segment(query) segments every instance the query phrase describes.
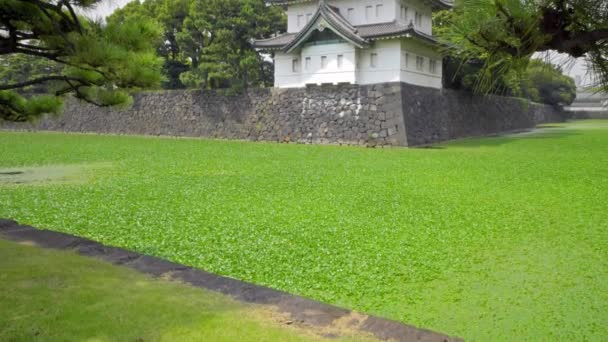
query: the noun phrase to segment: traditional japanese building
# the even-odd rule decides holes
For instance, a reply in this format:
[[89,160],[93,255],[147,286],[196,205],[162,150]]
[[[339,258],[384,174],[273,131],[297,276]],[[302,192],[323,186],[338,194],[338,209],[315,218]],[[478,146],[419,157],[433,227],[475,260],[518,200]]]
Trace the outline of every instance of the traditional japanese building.
[[452,3],[445,0],[273,0],[272,5],[281,5],[286,8],[288,21],[287,32],[272,38],[254,41],[254,46],[273,55],[275,63],[275,88],[303,87],[309,84],[372,84],[390,82],[401,82],[440,89],[442,85],[442,59],[437,42],[432,35],[432,11],[450,8]]

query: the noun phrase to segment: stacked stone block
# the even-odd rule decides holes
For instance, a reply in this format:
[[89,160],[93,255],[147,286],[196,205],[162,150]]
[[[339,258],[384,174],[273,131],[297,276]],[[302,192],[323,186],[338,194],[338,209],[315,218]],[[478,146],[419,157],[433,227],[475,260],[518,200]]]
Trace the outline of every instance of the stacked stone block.
[[534,127],[538,123],[560,120],[560,113],[551,107],[503,97],[478,97],[455,91],[431,89],[400,83],[389,83],[374,85],[331,85],[292,89],[250,89],[237,95],[224,91],[190,90],[177,91],[145,92],[135,94],[133,104],[127,108],[100,108],[71,99],[67,101],[63,115],[49,116],[35,123],[21,124],[5,123],[3,128],[18,129],[125,134],[182,136],[294,143],[356,145],[375,147],[424,145],[455,138],[484,135]]

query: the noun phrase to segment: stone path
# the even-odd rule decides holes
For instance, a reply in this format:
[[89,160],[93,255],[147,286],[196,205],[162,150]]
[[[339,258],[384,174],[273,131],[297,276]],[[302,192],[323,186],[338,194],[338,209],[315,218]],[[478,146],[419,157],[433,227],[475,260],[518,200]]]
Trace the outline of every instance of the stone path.
[[168,278],[184,282],[194,286],[222,293],[244,302],[276,307],[282,312],[290,315],[293,324],[305,327],[328,327],[338,321],[342,322],[346,319],[351,329],[371,333],[381,340],[441,342],[463,341],[460,339],[418,328],[387,319],[361,314],[276,290],[209,273],[201,270],[119,248],[106,246],[91,240],[66,234],[21,225],[11,220],[0,219],[0,237],[11,241],[32,243],[40,247],[64,250],[74,250],[81,255],[98,258],[114,264],[132,268],[140,272],[154,276]]

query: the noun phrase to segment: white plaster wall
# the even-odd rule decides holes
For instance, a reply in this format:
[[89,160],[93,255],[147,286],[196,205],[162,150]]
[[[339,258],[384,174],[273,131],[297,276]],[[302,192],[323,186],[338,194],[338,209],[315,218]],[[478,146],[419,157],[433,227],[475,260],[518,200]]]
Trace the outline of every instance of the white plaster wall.
[[[337,44],[331,44],[306,46],[301,50],[302,66],[301,81],[303,86],[307,84],[317,84],[330,83],[334,84],[341,83],[355,83],[356,57],[355,47],[347,43],[341,43]],[[322,69],[321,62],[322,55],[326,57],[327,65]],[[343,56],[341,68],[338,65],[338,55]],[[308,69],[306,67],[306,58],[310,58],[310,65]]]
[[[393,0],[368,0],[364,1],[356,0],[332,0],[330,4],[340,9],[340,12],[343,17],[347,18],[352,25],[362,25],[389,22],[396,20],[397,10],[397,3]],[[348,8],[353,8],[353,14],[349,19],[348,14]],[[376,6],[381,5],[378,15],[376,15]],[[371,6],[368,14],[366,7]]]
[[[287,11],[287,18],[288,22],[287,27],[287,33],[295,33],[299,32],[303,28],[304,28],[307,22],[307,17],[311,17],[316,12],[318,5],[318,1],[313,1],[306,3],[301,3],[289,5]],[[298,25],[298,18],[299,14],[303,16],[299,26]]]
[[[330,44],[306,46],[295,54],[287,54],[280,52],[275,53],[275,87],[286,88],[303,87],[307,84],[321,84],[356,83],[356,54],[355,47],[347,43],[341,43],[337,44]],[[295,73],[293,67],[293,60],[297,58],[299,66]],[[326,66],[322,67],[321,57],[326,56]],[[342,55],[342,64],[340,68],[338,65],[338,56]],[[310,62],[307,69],[306,58],[310,58]]]
[[[397,8],[397,20],[403,24],[408,25],[410,22],[415,23],[415,13],[417,12],[422,15],[422,25],[420,26],[415,25],[416,28],[421,31],[428,34],[432,34],[432,7],[427,3],[417,0],[395,0]],[[402,17],[401,10],[402,5],[407,9],[405,18]]]
[[[360,84],[373,84],[389,82],[403,82],[416,85],[435,88],[442,88],[442,57],[434,48],[411,39],[395,39],[391,40],[376,41],[369,49],[358,49],[347,43],[316,45],[306,46],[294,54],[287,54],[280,52],[275,53],[275,87],[286,88],[303,87],[307,84],[347,83]],[[423,70],[416,70],[416,56],[424,57]],[[435,73],[431,73],[429,66],[431,58],[436,61]],[[293,72],[293,58],[299,59],[299,69]],[[371,53],[377,54],[376,67],[371,65]],[[321,65],[321,56],[327,56],[327,64],[323,69]],[[343,56],[342,68],[338,68],[338,54]],[[310,66],[306,68],[306,57],[310,58]],[[406,53],[409,54],[409,62],[406,66]]]
[[301,87],[301,73],[294,73],[292,69],[292,62],[294,58],[300,58],[300,54],[287,54],[280,52],[276,52],[274,60],[275,66],[275,76],[274,87],[285,88]]
[[[437,88],[442,88],[442,56],[432,48],[419,42],[409,39],[403,39],[401,42],[401,54],[400,59],[401,63],[400,70],[400,81],[411,84],[428,87]],[[423,70],[417,70],[416,65],[416,56],[424,58]],[[435,60],[436,67],[434,74],[429,70],[430,60]],[[406,54],[410,55],[406,65]]]
[[[363,25],[395,21],[399,16],[400,7],[398,1],[400,0],[369,0],[365,1],[355,0],[334,0],[329,3],[338,8],[343,17],[347,18],[352,25]],[[306,24],[306,17],[315,13],[318,5],[317,0],[312,2],[289,5],[287,10],[288,24],[287,32],[292,33],[299,32]],[[376,14],[376,7],[381,5],[377,16]],[[349,19],[349,9],[353,9],[351,17]],[[367,6],[371,6],[370,13],[367,13]],[[300,22],[298,27],[298,16],[302,16]]]
[[[362,84],[371,84],[387,82],[400,82],[401,44],[399,40],[395,39],[394,40],[376,41],[370,48],[358,50],[357,60],[358,62],[357,83]],[[371,64],[371,53],[377,53],[377,62],[375,68]]]
[[[351,24],[356,25],[377,24],[375,23],[391,22],[396,20],[406,25],[414,21],[416,11],[422,15],[422,26],[416,26],[419,30],[428,34],[432,34],[432,8],[428,3],[418,0],[368,0],[364,1],[358,0],[334,0],[329,3],[338,8],[343,16],[349,20]],[[287,32],[292,33],[298,32],[306,25],[307,21],[316,11],[318,4],[317,0],[309,2],[293,4],[288,6],[287,12],[288,22]],[[401,6],[407,7],[407,11],[405,19],[401,14]],[[381,4],[381,10],[376,17],[376,6]],[[371,6],[371,12],[369,16],[366,14],[368,6]],[[348,9],[353,9],[352,15],[349,19]],[[298,25],[298,16],[302,16],[300,20],[300,25]]]

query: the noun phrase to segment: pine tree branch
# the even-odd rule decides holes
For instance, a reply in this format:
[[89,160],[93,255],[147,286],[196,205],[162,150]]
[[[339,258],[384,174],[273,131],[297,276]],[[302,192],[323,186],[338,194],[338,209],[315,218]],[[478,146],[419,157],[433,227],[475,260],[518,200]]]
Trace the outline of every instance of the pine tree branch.
[[50,51],[54,51],[54,49],[47,48],[39,46],[26,44],[18,43],[17,42],[17,46],[21,48],[24,48],[30,50],[47,52]]
[[608,29],[599,29],[590,31],[578,33],[568,40],[562,41],[557,44],[553,47],[559,50],[560,48],[566,51],[570,50],[576,47],[583,47],[604,40],[608,40]]
[[81,78],[65,76],[57,75],[52,76],[47,76],[38,78],[24,82],[12,84],[4,85],[0,85],[0,90],[7,90],[24,88],[25,87],[52,81],[63,81],[68,82],[73,81],[78,82],[82,85],[89,85],[92,83],[85,79]]
[[61,59],[63,55],[58,52],[54,52],[51,50],[38,51],[39,47],[21,44],[20,43],[16,49],[14,49],[9,46],[7,47],[3,46],[1,39],[0,42],[0,55],[11,54],[16,53],[20,53],[33,56],[42,57],[55,62],[66,65],[83,70],[95,72],[101,75],[105,78],[109,77],[107,73],[92,67],[89,67],[82,65],[75,64]]
[[82,26],[72,6],[69,2],[69,0],[64,0],[61,2],[65,5],[69,12],[76,26],[78,32],[82,34],[83,30],[82,31]]
[[[10,51],[6,54],[19,53],[40,57],[42,57],[53,60],[61,56],[59,53],[51,53],[40,51],[26,49],[18,47],[17,47],[11,51]],[[0,54],[2,54],[1,51]]]
[[3,119],[16,122],[27,122],[27,116],[22,109],[17,108],[9,101],[5,101],[0,98],[0,119]]
[[67,22],[65,23],[71,23],[73,24],[68,15],[61,9],[61,5],[53,5],[50,3],[38,0],[20,0],[18,1],[26,2],[39,7],[45,14],[46,15],[53,21],[51,17],[49,15],[47,10],[53,11],[55,13],[61,17]]

